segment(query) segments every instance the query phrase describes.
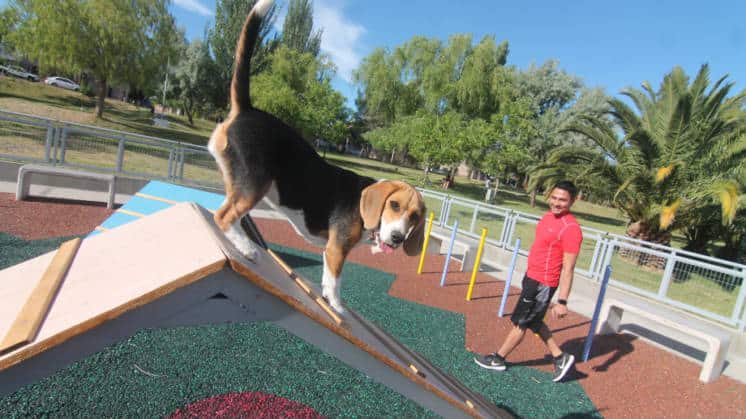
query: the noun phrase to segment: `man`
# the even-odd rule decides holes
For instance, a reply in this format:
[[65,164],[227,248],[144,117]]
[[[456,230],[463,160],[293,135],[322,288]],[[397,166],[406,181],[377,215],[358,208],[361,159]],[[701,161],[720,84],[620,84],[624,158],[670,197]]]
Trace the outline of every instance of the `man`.
[[528,328],[538,334],[554,357],[555,371],[553,381],[558,382],[563,379],[574,363],[574,356],[563,352],[553,338],[551,333],[543,320],[555,292],[559,288],[557,304],[553,305],[551,310],[553,318],[563,318],[568,313],[567,300],[570,294],[575,266],[582,241],[582,232],[570,209],[576,199],[577,189],[571,181],[560,181],[553,188],[549,197],[549,210],[538,223],[535,234],[535,239],[529,251],[527,271],[523,279],[521,294],[511,316],[511,320],[514,326],[497,352],[484,356],[474,357],[475,362],[482,367],[493,370],[502,371],[506,369],[505,359],[522,340]]

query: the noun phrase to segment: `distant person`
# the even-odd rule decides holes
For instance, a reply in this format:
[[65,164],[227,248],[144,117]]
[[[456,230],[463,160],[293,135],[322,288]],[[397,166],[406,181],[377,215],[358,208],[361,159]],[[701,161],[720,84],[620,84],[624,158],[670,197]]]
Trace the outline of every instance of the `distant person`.
[[450,188],[452,183],[452,178],[449,172],[444,178],[441,185],[443,189],[447,189],[446,190]]
[[553,318],[563,318],[568,313],[567,300],[570,294],[574,275],[574,269],[582,241],[581,229],[575,218],[569,211],[577,196],[577,189],[571,181],[560,181],[552,189],[549,199],[549,211],[544,215],[536,226],[535,239],[529,251],[527,269],[522,284],[522,290],[511,316],[513,327],[496,353],[474,357],[475,362],[483,368],[499,371],[507,369],[505,359],[522,340],[528,328],[539,335],[554,358],[555,370],[553,381],[560,382],[573,365],[575,359],[572,354],[564,353],[555,341],[543,320],[555,291],[559,288],[559,299],[551,308]]

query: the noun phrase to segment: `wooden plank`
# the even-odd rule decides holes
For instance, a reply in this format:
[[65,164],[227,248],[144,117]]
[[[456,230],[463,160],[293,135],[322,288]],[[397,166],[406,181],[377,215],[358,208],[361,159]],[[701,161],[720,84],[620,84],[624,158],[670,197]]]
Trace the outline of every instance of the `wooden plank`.
[[128,215],[138,218],[142,218],[146,216],[146,215],[141,213],[129,210],[122,208],[119,209],[115,211],[117,212]]
[[322,297],[314,295],[312,291],[295,273],[290,266],[285,263],[277,254],[270,249],[267,249],[267,251],[275,261],[305,292],[309,294],[320,307],[334,320],[337,325],[341,325],[343,321],[339,316],[327,303]]
[[176,201],[156,196],[137,192],[134,196],[140,197],[146,199],[152,200],[169,204],[173,205],[178,203],[180,202]]
[[0,346],[0,354],[9,351],[33,341],[37,334],[43,320],[46,316],[53,300],[56,295],[82,241],[79,237],[62,244],[34,290],[22,308]]

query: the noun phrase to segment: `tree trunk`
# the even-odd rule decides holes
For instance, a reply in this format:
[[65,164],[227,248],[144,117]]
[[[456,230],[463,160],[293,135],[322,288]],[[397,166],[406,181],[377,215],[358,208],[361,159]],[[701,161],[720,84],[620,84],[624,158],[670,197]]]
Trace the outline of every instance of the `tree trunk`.
[[[629,224],[625,236],[635,239],[662,245],[670,246],[671,234],[669,231],[653,231],[652,227],[643,221],[637,221]],[[627,248],[621,248],[619,252],[620,257],[633,261],[638,265],[658,271],[662,271],[665,267],[666,262],[665,258],[634,250]],[[642,247],[647,247],[643,244]]]
[[99,79],[98,82],[98,92],[96,104],[95,113],[97,119],[102,118],[104,110],[105,103],[105,99],[107,95],[108,91],[108,85],[106,79]]
[[[746,258],[746,235],[740,234],[741,233],[728,232],[723,236],[724,246],[718,253],[717,257],[736,262],[742,263]],[[739,255],[740,257],[743,260],[739,260]]]
[[706,251],[708,242],[713,238],[712,229],[708,228],[692,227],[685,228],[685,234],[687,242],[683,249],[689,251],[702,254],[707,254]]
[[190,126],[194,126],[193,119],[193,111],[192,113],[193,107],[193,101],[190,99],[185,102],[184,110],[187,116]]
[[537,207],[536,206],[536,197],[537,191],[536,189],[532,189],[530,193],[530,206],[533,208]]

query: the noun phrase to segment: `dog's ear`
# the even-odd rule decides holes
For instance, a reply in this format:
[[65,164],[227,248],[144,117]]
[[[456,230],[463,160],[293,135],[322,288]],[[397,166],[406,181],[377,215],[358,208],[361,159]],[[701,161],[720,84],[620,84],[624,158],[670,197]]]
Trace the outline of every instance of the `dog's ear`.
[[406,239],[403,244],[403,248],[405,252],[408,256],[413,256],[418,255],[422,248],[424,240],[424,227],[425,223],[424,221],[424,217],[420,217],[417,226],[411,232]]
[[362,192],[360,202],[360,212],[364,225],[364,229],[375,229],[379,224],[386,200],[398,187],[393,183],[388,181],[380,181],[365,188]]

